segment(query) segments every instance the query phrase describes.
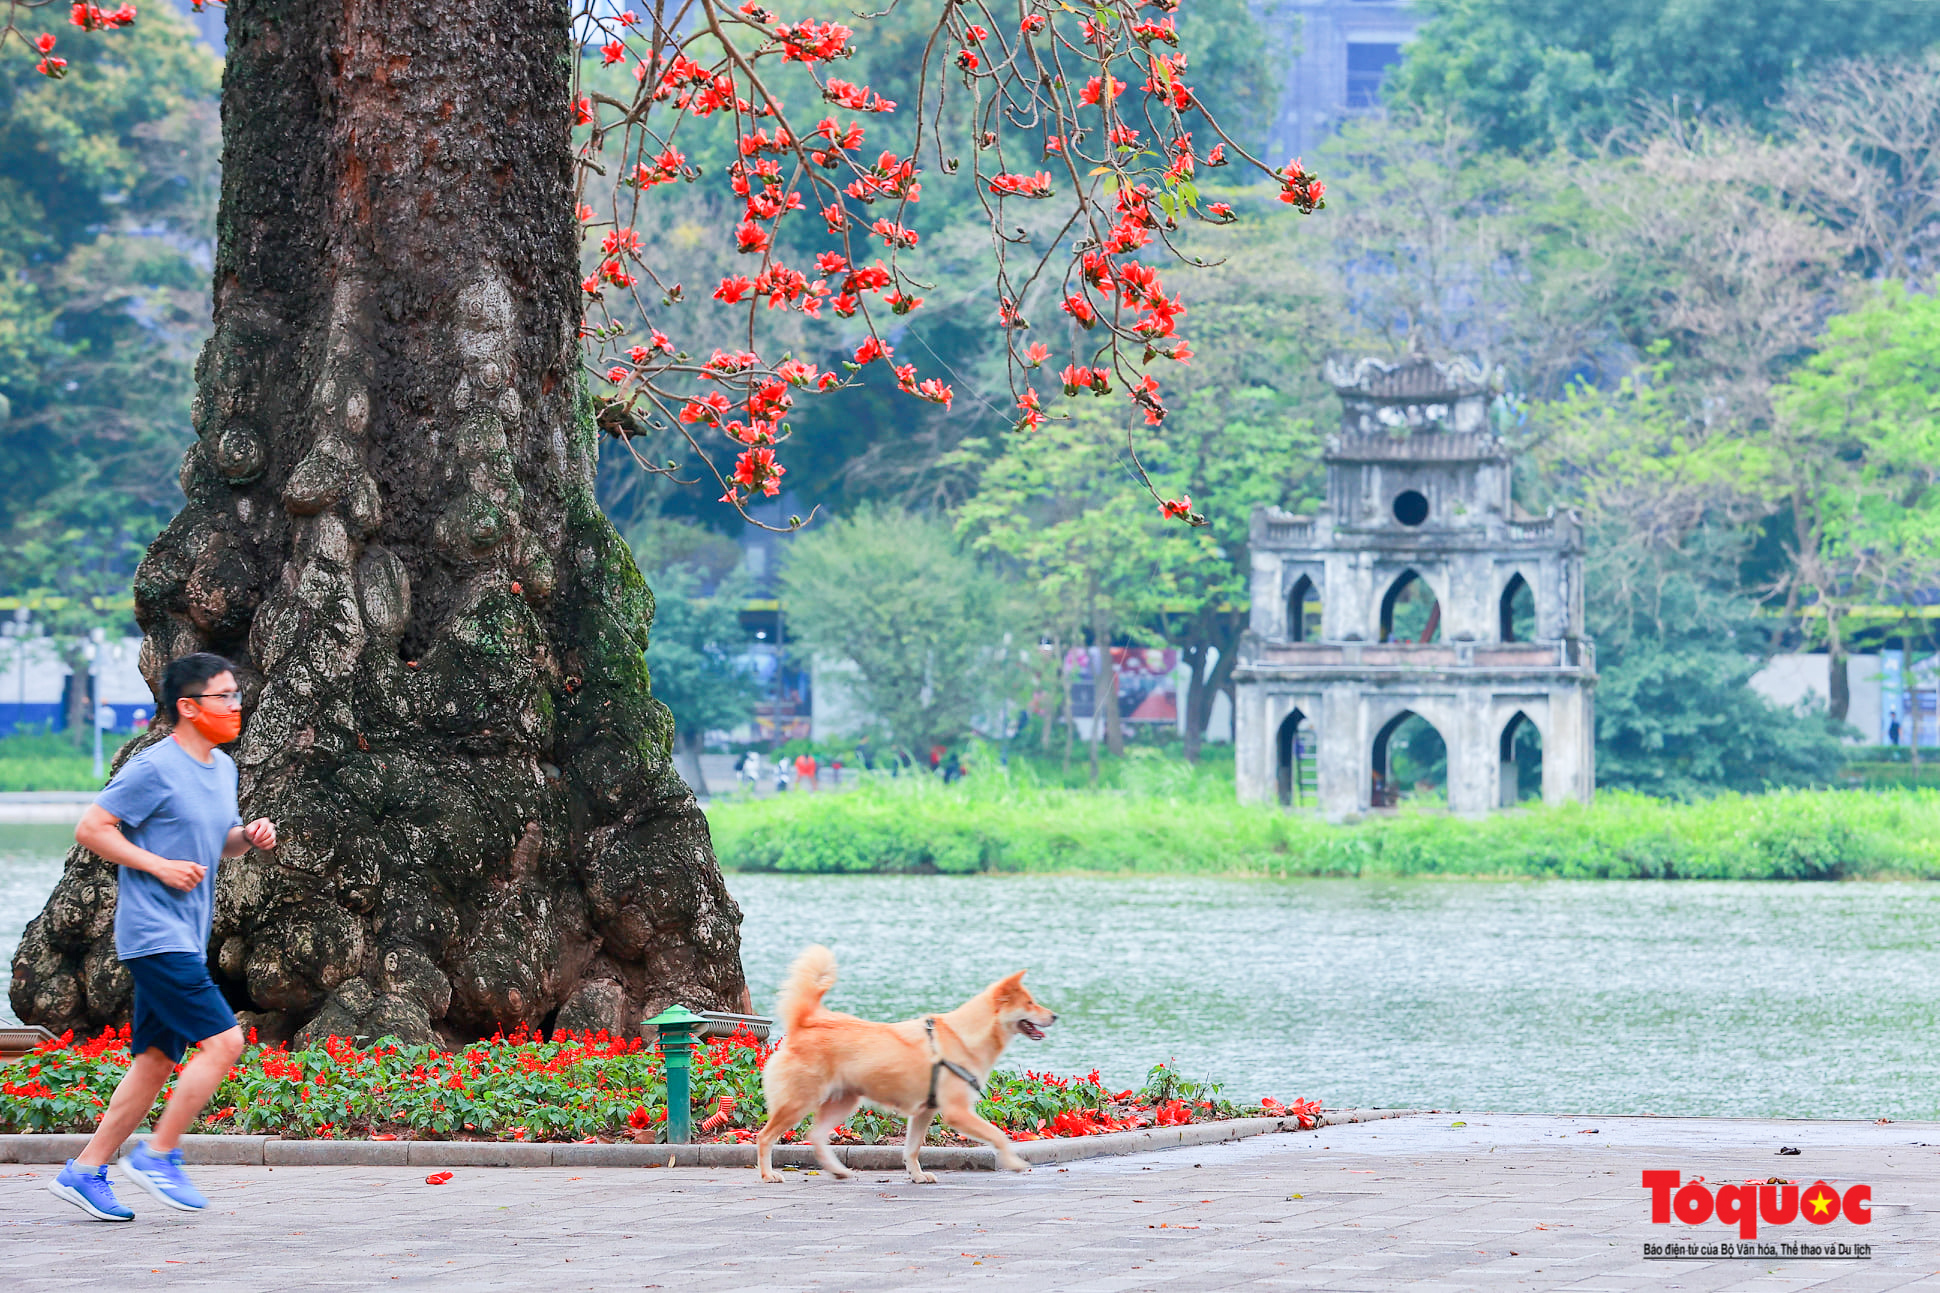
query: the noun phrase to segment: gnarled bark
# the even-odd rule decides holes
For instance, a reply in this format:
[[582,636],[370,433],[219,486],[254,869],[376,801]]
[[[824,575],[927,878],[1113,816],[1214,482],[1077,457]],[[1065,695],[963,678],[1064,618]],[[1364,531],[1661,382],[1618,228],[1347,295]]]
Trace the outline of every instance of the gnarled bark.
[[[225,151],[213,336],[198,364],[195,433],[180,476],[188,502],[141,563],[134,588],[151,686],[168,658],[208,649],[237,660],[249,718],[237,747],[245,815],[270,815],[285,842],[223,865],[210,955],[217,981],[267,1038],[326,1032],[456,1040],[518,1023],[625,1031],[675,998],[694,1008],[743,1004],[737,909],[720,880],[703,815],[671,764],[672,717],[651,696],[644,658],[653,597],[592,495],[597,440],[578,377],[577,221],[573,212],[568,9],[545,0],[470,0],[434,8],[293,0],[233,0],[223,98]],[[112,950],[113,869],[78,848],[15,961],[11,1001],[23,1020],[86,1030],[127,1018],[129,986]]]

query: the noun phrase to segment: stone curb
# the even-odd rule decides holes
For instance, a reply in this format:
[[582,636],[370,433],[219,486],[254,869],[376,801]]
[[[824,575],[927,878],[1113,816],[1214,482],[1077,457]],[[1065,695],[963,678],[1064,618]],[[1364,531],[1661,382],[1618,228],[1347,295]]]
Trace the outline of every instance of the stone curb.
[[[286,1140],[268,1136],[191,1135],[183,1137],[184,1162],[193,1165],[484,1167],[659,1167],[752,1168],[756,1163],[752,1144],[667,1145],[436,1141]],[[1243,1119],[1070,1138],[1017,1142],[1016,1151],[1029,1163],[1044,1164],[1220,1143],[1266,1134],[1299,1130],[1291,1117]],[[86,1134],[30,1134],[0,1134],[0,1164],[59,1164],[81,1152],[89,1138]],[[920,1155],[924,1167],[941,1170],[996,1170],[995,1152],[987,1147],[926,1147]],[[836,1147],[843,1163],[857,1171],[898,1171],[903,1167],[901,1144]],[[1413,1111],[1334,1110],[1322,1114],[1321,1127],[1406,1116]],[[777,1146],[773,1159],[778,1166],[816,1168],[813,1149],[804,1145]]]

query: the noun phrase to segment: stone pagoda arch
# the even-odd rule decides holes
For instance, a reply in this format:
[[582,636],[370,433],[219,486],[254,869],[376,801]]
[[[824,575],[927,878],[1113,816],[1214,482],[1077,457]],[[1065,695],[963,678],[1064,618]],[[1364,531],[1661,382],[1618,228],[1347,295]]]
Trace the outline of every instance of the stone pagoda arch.
[[[1582,528],[1574,513],[1527,514],[1511,498],[1511,454],[1490,424],[1491,374],[1467,360],[1362,360],[1325,369],[1343,404],[1343,430],[1327,443],[1327,501],[1311,516],[1262,508],[1252,519],[1252,613],[1236,667],[1236,785],[1243,801],[1278,801],[1282,726],[1295,708],[1313,728],[1319,810],[1338,819],[1372,808],[1370,752],[1382,726],[1407,709],[1437,727],[1448,749],[1448,803],[1456,813],[1486,813],[1503,803],[1501,751],[1505,728],[1519,712],[1541,737],[1545,802],[1588,801],[1592,793],[1594,652],[1582,619]],[[1410,574],[1433,596],[1440,615],[1430,640],[1382,641],[1393,624],[1394,596]],[[1536,614],[1525,639],[1510,614],[1519,585],[1528,587]],[[1292,600],[1304,582],[1322,592],[1319,631]]]

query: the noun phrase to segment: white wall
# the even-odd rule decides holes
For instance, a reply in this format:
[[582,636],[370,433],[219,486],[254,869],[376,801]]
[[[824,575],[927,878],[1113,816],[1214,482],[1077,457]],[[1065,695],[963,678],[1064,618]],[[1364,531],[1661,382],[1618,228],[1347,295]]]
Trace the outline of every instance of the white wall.
[[[0,704],[59,702],[69,670],[53,638],[0,639]],[[155,700],[138,668],[141,637],[130,637],[106,643],[107,657],[102,666],[102,699],[107,703],[119,705],[146,704],[152,707]]]
[[816,654],[811,662],[811,739],[819,742],[857,735],[865,729],[866,719],[855,699],[849,681],[857,675],[856,665],[848,659],[828,659]]
[[[1808,708],[1814,712],[1825,712],[1830,692],[1829,656],[1822,653],[1791,653],[1774,656],[1750,681],[1751,688],[1775,704],[1788,708]],[[1847,722],[1862,734],[1855,741],[1870,744],[1884,741],[1884,711],[1879,655],[1855,655],[1848,658],[1849,705]]]

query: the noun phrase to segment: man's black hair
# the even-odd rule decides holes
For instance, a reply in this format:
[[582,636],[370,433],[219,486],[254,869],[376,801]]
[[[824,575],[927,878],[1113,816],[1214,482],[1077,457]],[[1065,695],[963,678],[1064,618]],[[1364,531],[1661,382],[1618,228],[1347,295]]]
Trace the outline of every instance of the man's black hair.
[[174,660],[165,667],[162,678],[160,714],[171,722],[179,717],[177,702],[184,697],[194,698],[202,691],[209,680],[225,672],[234,673],[235,667],[228,659],[212,653],[198,652]]

